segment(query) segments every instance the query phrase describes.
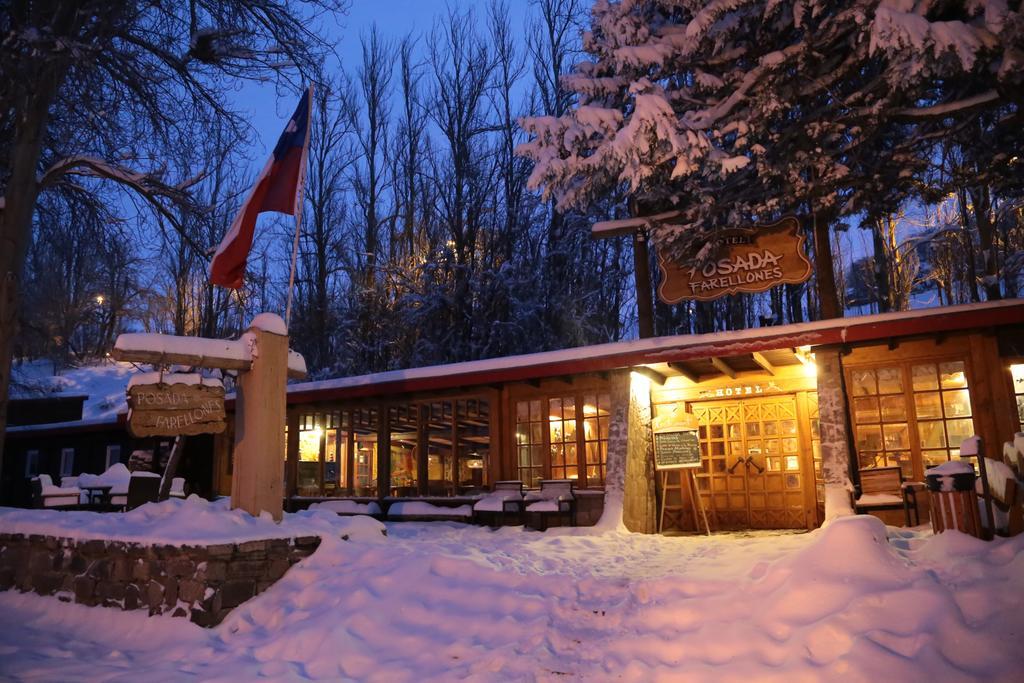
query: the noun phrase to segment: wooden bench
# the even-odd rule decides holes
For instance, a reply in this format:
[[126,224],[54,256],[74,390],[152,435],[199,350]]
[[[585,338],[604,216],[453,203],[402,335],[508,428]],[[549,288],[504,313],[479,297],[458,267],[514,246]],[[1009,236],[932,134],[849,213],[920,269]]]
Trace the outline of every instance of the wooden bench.
[[855,513],[865,514],[875,510],[904,510],[906,526],[911,526],[910,508],[913,504],[915,525],[920,524],[919,512],[915,489],[916,484],[904,481],[901,467],[863,468],[859,470],[861,495],[853,502]]
[[496,481],[491,492],[473,504],[474,521],[483,524],[494,527],[504,525],[509,513],[513,514],[517,524],[522,522],[522,516],[524,504],[524,483],[519,480]]
[[525,510],[525,523],[528,527],[542,531],[547,529],[552,518],[562,519],[568,517],[570,525],[576,526],[576,512],[575,481],[568,479],[540,480],[540,490],[528,492],[524,500]]

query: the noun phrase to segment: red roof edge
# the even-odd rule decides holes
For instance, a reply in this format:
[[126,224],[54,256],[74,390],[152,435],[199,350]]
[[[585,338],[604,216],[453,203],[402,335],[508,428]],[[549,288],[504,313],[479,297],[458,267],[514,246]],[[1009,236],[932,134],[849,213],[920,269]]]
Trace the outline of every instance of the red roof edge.
[[[699,358],[736,356],[753,352],[793,347],[854,343],[1024,323],[1024,300],[1015,305],[978,305],[934,310],[934,314],[921,314],[904,317],[866,316],[835,320],[833,325],[823,327],[815,323],[763,328],[764,334],[754,337],[744,334],[734,341],[729,340],[729,333],[678,336],[679,344],[639,350],[628,348],[632,342],[622,342],[623,351],[610,350],[607,354],[549,362],[542,361],[544,354],[538,354],[538,363],[521,363],[530,356],[509,357],[516,362],[510,367],[464,372],[440,370],[438,375],[342,386],[289,391],[288,403],[304,403],[486,385],[618,369],[651,363],[676,362]],[[717,337],[702,343],[701,337]]]

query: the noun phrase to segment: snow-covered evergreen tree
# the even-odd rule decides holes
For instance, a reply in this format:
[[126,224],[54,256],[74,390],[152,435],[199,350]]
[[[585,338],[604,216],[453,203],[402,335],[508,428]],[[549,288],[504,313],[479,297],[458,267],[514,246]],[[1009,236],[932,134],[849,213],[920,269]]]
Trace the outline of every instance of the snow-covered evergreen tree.
[[533,137],[519,151],[537,162],[529,183],[557,199],[559,207],[585,206],[623,186],[651,213],[674,207],[683,213],[673,225],[655,227],[654,241],[683,255],[707,230],[771,218],[790,211],[833,217],[855,211],[885,213],[914,191],[938,141],[977,122],[982,115],[1011,152],[1002,159],[999,173],[1022,173],[1010,160],[1022,144],[1020,101],[1024,71],[1024,23],[1020,3],[1001,0],[958,2],[899,0],[796,1],[762,0],[598,0],[583,45],[590,56],[565,81],[579,98],[567,115],[526,118],[523,125]]

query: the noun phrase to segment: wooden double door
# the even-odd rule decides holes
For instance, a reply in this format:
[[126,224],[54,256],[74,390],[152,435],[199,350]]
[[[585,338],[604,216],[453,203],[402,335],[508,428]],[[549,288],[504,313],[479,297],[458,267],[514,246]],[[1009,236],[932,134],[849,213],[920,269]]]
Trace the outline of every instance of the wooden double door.
[[790,394],[752,399],[693,403],[693,412],[698,421],[703,465],[696,473],[697,489],[707,512],[711,527],[722,530],[808,528],[815,518],[813,499],[814,478],[808,431],[809,427],[799,414],[796,397]]

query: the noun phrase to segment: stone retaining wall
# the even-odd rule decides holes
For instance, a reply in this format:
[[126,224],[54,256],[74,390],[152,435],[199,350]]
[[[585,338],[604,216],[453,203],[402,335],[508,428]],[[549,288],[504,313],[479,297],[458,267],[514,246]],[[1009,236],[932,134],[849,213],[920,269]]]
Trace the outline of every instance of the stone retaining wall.
[[204,546],[145,545],[121,541],[81,540],[36,535],[0,534],[0,590],[15,589],[47,596],[54,595],[62,601],[132,610],[147,609],[150,615],[168,613],[177,617],[187,617],[203,627],[215,626],[236,606],[262,592],[283,576],[291,566],[313,553],[321,542],[318,536],[294,538],[255,540],[241,543]]

